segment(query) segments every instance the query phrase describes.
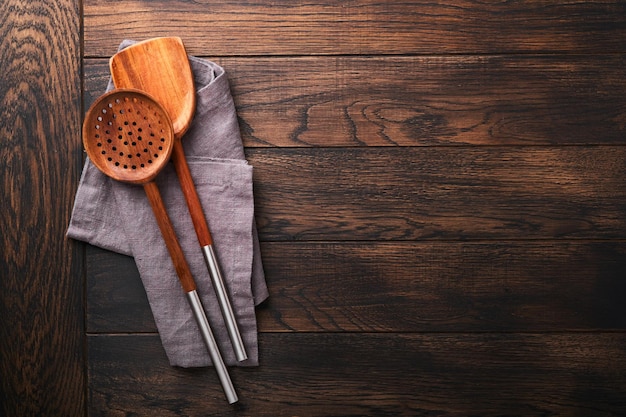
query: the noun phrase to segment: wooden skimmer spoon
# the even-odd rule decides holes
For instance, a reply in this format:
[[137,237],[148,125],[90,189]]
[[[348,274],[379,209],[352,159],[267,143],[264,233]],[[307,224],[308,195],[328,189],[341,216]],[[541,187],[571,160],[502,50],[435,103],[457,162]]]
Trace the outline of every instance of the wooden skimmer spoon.
[[90,159],[96,167],[106,175],[116,180],[143,186],[157,221],[181,284],[186,294],[229,403],[235,403],[238,399],[231,380],[216,343],[196,290],[196,284],[189,268],[156,184],[154,180],[169,160],[175,142],[171,121],[165,109],[151,97],[139,90],[117,89],[101,96],[90,108],[86,114],[82,130],[84,147]]
[[175,136],[172,160],[183,191],[199,243],[203,253],[237,360],[242,361],[247,359],[247,353],[239,330],[213,246],[213,241],[185,156],[181,139],[190,126],[195,110],[196,98],[193,77],[186,51],[181,39],[177,37],[164,37],[150,39],[127,47],[113,56],[110,61],[110,70],[116,88],[133,88],[147,92],[157,100],[167,111],[171,117]]

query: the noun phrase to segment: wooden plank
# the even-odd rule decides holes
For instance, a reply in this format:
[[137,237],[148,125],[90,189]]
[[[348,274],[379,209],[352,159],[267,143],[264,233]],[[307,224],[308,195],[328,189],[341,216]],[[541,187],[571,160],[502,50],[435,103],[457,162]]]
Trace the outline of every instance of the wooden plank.
[[620,239],[626,237],[626,148],[619,146],[597,147],[519,147],[333,148],[251,149],[247,151],[248,159],[255,170],[255,198],[257,222],[262,239],[267,241],[344,240],[370,240],[535,239],[567,238]]
[[[217,60],[226,70],[230,80],[245,145],[249,147],[282,146],[298,147],[319,146],[410,146],[456,145],[618,144],[622,142],[626,125],[626,63],[623,55],[575,56],[551,56],[368,57],[240,58],[223,58]],[[109,75],[107,60],[88,59],[85,66],[86,101],[88,105],[105,90]]]
[[559,2],[526,0],[498,3],[469,0],[381,2],[374,0],[335,1],[329,0],[313,3],[265,0],[256,2],[163,0],[144,2],[128,0],[89,0],[84,2],[85,56],[110,56],[121,38],[142,39],[157,36],[182,36],[193,54],[209,54],[214,56],[332,54],[424,54],[561,52],[569,53],[623,52],[626,41],[626,6],[620,1],[593,1]]
[[622,371],[626,365],[625,334],[604,333],[590,334],[343,334],[262,334],[260,340],[261,368],[230,368],[240,399],[236,406],[227,406],[212,368],[189,370],[169,367],[157,336],[89,336],[90,416],[121,415],[195,416],[218,415],[292,416],[351,415],[528,416],[623,415],[626,411],[626,376]]
[[[419,242],[361,243],[355,242],[331,243],[266,243],[261,246],[271,298],[258,309],[259,332],[328,332],[505,331],[626,330],[626,307],[623,298],[626,282],[626,242],[576,242],[536,241],[532,242],[423,243]],[[87,260],[88,333],[156,332],[147,300],[132,259],[97,248],[89,248]]]
[[378,243],[374,244],[346,243],[267,244],[263,246],[264,263],[269,282],[270,298],[259,311],[260,331],[352,331],[356,332],[476,331],[529,331],[609,329],[624,329],[626,309],[620,296],[626,288],[626,244],[605,242],[591,243],[540,242],[450,243]]
[[85,404],[82,265],[82,251],[80,246],[71,244],[64,237],[80,172],[81,157],[80,144],[80,25],[79,2],[75,0],[59,0],[53,2],[6,0],[0,9],[0,60],[2,67],[0,78],[0,158],[2,162],[0,239],[3,255],[0,259],[0,399],[0,416],[78,416],[83,415]]
[[456,145],[621,143],[626,125],[626,91],[623,80],[626,76],[624,56],[615,55],[594,58],[553,56],[541,57],[482,56],[448,57],[347,57],[284,59],[259,58],[220,61],[228,71],[246,146],[395,146]]

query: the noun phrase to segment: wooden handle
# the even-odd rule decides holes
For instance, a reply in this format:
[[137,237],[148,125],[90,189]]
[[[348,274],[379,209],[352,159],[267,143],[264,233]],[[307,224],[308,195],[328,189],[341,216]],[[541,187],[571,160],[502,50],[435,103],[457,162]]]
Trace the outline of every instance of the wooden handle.
[[185,292],[189,292],[196,289],[196,285],[177,238],[171,221],[167,213],[158,188],[154,181],[144,184],[144,188],[162,234],[168,250],[181,284]]
[[202,247],[209,245],[213,243],[211,234],[205,217],[202,208],[190,171],[184,152],[181,140],[177,138],[174,142],[174,146],[171,159],[175,168],[191,217],[198,240]]

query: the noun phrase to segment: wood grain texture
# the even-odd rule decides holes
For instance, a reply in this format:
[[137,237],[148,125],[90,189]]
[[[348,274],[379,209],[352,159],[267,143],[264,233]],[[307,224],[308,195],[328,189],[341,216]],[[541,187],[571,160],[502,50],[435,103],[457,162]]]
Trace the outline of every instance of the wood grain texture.
[[626,244],[614,242],[505,242],[473,243],[446,242],[428,243],[393,242],[389,243],[268,243],[263,245],[264,265],[269,278],[270,297],[259,311],[260,331],[355,332],[400,332],[548,331],[609,329],[620,330],[626,328],[625,311],[621,297],[626,289]]
[[427,334],[262,334],[260,338],[261,368],[232,369],[232,376],[241,398],[241,402],[231,409],[220,397],[220,388],[211,369],[182,370],[168,366],[157,336],[94,336],[88,338],[91,357],[89,374],[94,388],[91,393],[90,416],[131,415],[188,416],[229,415],[282,416],[304,415],[317,416],[339,415],[346,416],[404,416],[427,415],[450,416],[502,416],[505,409],[508,416],[541,416],[552,415],[619,416],[625,413],[626,378],[621,370],[626,366],[625,339],[623,334]]
[[220,60],[229,74],[245,141],[248,146],[412,146],[449,145],[504,145],[616,143],[622,140],[626,123],[625,64],[621,55],[599,57],[591,61],[580,56],[568,58],[549,56],[358,57],[301,58],[278,61],[268,58]]
[[617,147],[566,147],[340,148],[251,149],[247,151],[248,159],[255,169],[255,198],[257,222],[262,239],[274,241],[297,240],[366,240],[469,239],[624,238],[626,229],[626,148]]
[[[600,55],[591,60],[581,56],[547,56],[364,57],[222,58],[215,60],[227,70],[236,106],[245,145],[249,147],[283,146],[296,147],[323,146],[351,147],[360,146],[504,145],[583,144],[617,144],[622,142],[626,126],[626,66],[623,55]],[[85,84],[86,102],[90,102],[105,90],[109,76],[106,60],[88,59],[85,66]]]
[[155,36],[182,36],[192,54],[229,55],[380,54],[523,53],[533,52],[570,53],[623,52],[626,44],[626,6],[621,2],[600,2],[594,1],[560,2],[526,0],[493,2],[470,0],[380,2],[375,0],[357,0],[349,1],[327,0],[315,3],[265,0],[251,3],[231,0],[215,1],[162,0],[146,2],[110,0],[85,0],[85,56],[109,56],[114,53],[119,39],[128,38],[139,40]]
[[242,402],[228,408],[212,369],[182,370],[168,366],[133,260],[92,247],[86,252],[89,416],[299,415],[582,416],[620,416],[626,414],[625,342],[626,210],[625,86],[626,4],[620,1],[466,0],[383,2],[370,0],[305,2],[272,1],[85,0],[84,99],[87,104],[104,91],[108,78],[107,61],[124,37],[137,40],[166,35],[181,36],[191,54],[211,59],[227,69],[247,155],[254,168],[255,203],[270,297],[258,310],[261,366],[231,372]]
[[[623,301],[626,271],[626,244],[622,242],[560,242],[556,241],[512,242],[404,242],[374,243],[352,242],[315,243],[266,242],[261,246],[271,296],[258,310],[259,332],[410,332],[562,331],[624,330],[626,326],[626,307]],[[90,246],[88,253],[87,278],[89,306],[87,332],[94,333],[157,332],[137,270],[129,258]]]
[[81,258],[81,250],[64,239],[82,158],[80,150],[80,80],[79,3],[73,0],[61,0],[47,3],[6,0],[0,8],[0,60],[2,67],[0,78],[0,159],[2,166],[0,177],[1,196],[0,239],[3,254],[0,263],[0,416],[80,416],[84,413],[85,397]]

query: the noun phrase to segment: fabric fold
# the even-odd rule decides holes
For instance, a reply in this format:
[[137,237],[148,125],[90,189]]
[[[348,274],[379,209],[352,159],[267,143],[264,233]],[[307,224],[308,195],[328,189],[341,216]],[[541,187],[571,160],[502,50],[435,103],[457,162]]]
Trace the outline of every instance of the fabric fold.
[[[214,248],[217,255],[249,358],[243,362],[236,361],[204,260],[176,174],[170,163],[157,177],[157,182],[169,214],[198,287],[198,291],[225,363],[229,365],[258,366],[258,346],[255,307],[268,297],[254,217],[252,167],[246,162],[233,101],[225,72],[219,65],[207,60],[190,57],[197,93],[197,110],[190,129],[182,140],[189,165],[214,241]],[[109,250],[134,257],[142,280],[163,345],[171,365],[186,367],[208,366],[211,362],[175,272],[174,268],[142,187],[114,181],[104,175],[87,159],[81,176],[67,236]],[[120,48],[130,45],[133,41],[124,41]]]

